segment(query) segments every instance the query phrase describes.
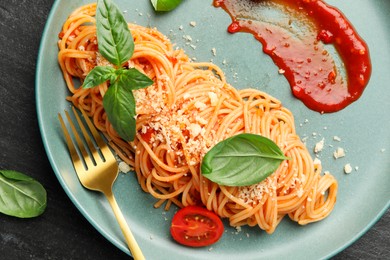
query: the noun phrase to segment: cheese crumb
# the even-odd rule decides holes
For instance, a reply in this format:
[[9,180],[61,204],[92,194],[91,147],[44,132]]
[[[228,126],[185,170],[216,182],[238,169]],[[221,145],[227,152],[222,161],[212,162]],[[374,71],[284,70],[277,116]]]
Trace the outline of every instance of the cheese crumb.
[[313,162],[315,166],[316,165],[321,165],[321,160],[320,160],[317,158],[315,158]]
[[321,152],[324,146],[324,137],[322,140],[317,143],[316,144],[314,148],[314,152],[317,153]]
[[189,42],[191,42],[192,41],[192,37],[189,35],[183,35],[183,39],[184,39]]
[[334,135],[333,140],[336,141],[340,142],[341,140],[341,138],[337,136],[335,136]]
[[216,48],[212,48],[211,50],[214,57],[215,55],[216,57]]
[[210,99],[211,106],[215,107],[217,105],[218,101],[218,97],[216,93],[212,92],[208,92],[208,95]]
[[189,129],[191,133],[192,136],[194,137],[198,136],[201,132],[202,130],[201,126],[197,124],[191,123],[189,127]]
[[336,151],[334,151],[333,155],[335,159],[337,159],[345,156],[345,152],[343,148],[338,147]]
[[120,162],[118,166],[120,171],[124,173],[126,173],[132,170],[130,166],[126,163],[124,162]]
[[195,107],[201,110],[203,110],[207,108],[207,105],[202,102],[198,101],[194,104],[195,106]]
[[195,27],[197,25],[195,21],[191,21],[189,24],[193,27]]
[[347,175],[348,174],[352,172],[352,168],[350,164],[349,163],[345,165],[344,167],[344,171]]
[[236,232],[236,234],[242,231],[241,226],[237,226],[236,228],[235,226]]

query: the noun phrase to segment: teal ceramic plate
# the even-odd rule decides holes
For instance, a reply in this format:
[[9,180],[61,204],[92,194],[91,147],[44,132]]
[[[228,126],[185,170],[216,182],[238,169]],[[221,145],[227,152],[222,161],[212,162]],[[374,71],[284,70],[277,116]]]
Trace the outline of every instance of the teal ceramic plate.
[[[172,241],[169,232],[170,220],[175,210],[153,209],[154,198],[142,192],[133,174],[120,174],[113,189],[119,204],[140,245],[144,250],[147,259],[286,259],[298,258],[313,259],[330,257],[348,246],[373,225],[389,206],[390,192],[390,121],[388,115],[390,108],[390,92],[388,86],[390,79],[390,39],[389,18],[390,0],[327,0],[329,4],[336,6],[346,15],[369,45],[373,67],[372,77],[366,90],[359,100],[340,112],[322,115],[308,109],[298,100],[292,97],[289,85],[268,56],[263,54],[260,44],[249,34],[230,35],[225,31],[231,20],[223,10],[214,8],[211,0],[185,1],[174,11],[164,14],[154,14],[149,0],[117,0],[116,2],[124,12],[127,21],[158,28],[191,57],[196,57],[198,61],[213,61],[224,70],[230,83],[238,88],[255,87],[267,92],[281,100],[294,113],[298,133],[305,139],[310,150],[323,137],[326,145],[319,156],[325,170],[332,172],[339,182],[339,192],[337,204],[332,214],[323,221],[305,226],[299,226],[285,218],[274,233],[270,236],[257,228],[243,228],[240,232],[226,225],[226,231],[220,241],[210,247],[194,249],[181,246]],[[62,24],[73,9],[89,2],[82,0],[57,0],[50,14],[42,39],[37,67],[36,84],[36,98],[40,129],[48,156],[59,181],[74,204],[97,230],[117,247],[129,254],[120,230],[105,198],[101,194],[85,190],[78,181],[65,145],[56,114],[71,106],[65,99],[67,92],[57,61],[57,36]],[[332,151],[341,146],[346,152],[346,156],[335,160]],[[347,176],[342,169],[348,162],[354,171]],[[342,141],[334,141],[336,135]],[[190,22],[195,22],[197,26],[191,26]]]

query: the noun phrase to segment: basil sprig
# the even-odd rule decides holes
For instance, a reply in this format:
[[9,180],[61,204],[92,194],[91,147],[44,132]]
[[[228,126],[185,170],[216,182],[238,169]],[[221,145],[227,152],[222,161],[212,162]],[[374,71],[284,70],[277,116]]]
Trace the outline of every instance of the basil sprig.
[[0,212],[4,214],[21,218],[29,218],[41,215],[45,210],[47,203],[47,196],[45,188],[37,181],[31,177],[19,172],[10,170],[0,170]]
[[216,145],[204,156],[201,167],[201,171],[204,176],[212,181],[221,185],[230,186],[249,186],[261,182],[274,172],[279,166],[282,161],[288,159],[273,141],[265,137],[254,134],[239,134],[224,140],[220,142]]
[[176,8],[182,1],[183,0],[151,0],[151,2],[156,12],[157,11],[170,11]]
[[136,114],[136,102],[132,91],[153,85],[153,81],[148,77],[134,68],[127,69],[122,66],[132,57],[134,50],[134,41],[127,23],[118,7],[110,0],[98,0],[96,16],[97,37],[99,53],[111,63],[115,66],[96,66],[88,74],[83,83],[83,88],[92,88],[109,80],[110,85],[103,98],[103,105],[109,121],[120,137],[127,141],[133,141],[136,133],[136,124],[135,120]]

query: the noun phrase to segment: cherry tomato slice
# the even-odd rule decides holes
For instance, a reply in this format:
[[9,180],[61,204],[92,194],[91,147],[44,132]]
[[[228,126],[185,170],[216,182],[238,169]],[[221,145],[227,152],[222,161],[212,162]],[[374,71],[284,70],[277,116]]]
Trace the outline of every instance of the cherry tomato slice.
[[210,245],[218,241],[222,235],[224,230],[223,224],[220,218],[214,213],[210,211],[205,208],[198,206],[188,206],[179,210],[173,217],[171,226],[170,231],[172,236],[174,240],[183,245],[194,247],[201,247]]

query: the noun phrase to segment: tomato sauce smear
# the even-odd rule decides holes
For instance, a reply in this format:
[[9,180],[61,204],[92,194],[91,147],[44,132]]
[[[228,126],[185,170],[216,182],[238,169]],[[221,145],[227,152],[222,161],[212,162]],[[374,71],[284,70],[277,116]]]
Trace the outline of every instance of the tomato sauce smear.
[[[352,25],[342,13],[336,8],[328,5],[321,0],[214,0],[214,6],[223,8],[231,17],[232,22],[228,28],[229,33],[244,32],[253,34],[256,39],[262,43],[264,53],[270,56],[275,64],[279,67],[279,72],[284,74],[290,85],[293,95],[302,101],[308,108],[321,113],[329,113],[339,111],[358,99],[362,94],[369,81],[371,73],[371,64],[368,46],[358,34]],[[335,54],[328,50],[330,43],[335,48]],[[341,64],[337,64],[336,54]]]

